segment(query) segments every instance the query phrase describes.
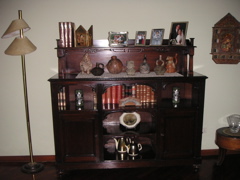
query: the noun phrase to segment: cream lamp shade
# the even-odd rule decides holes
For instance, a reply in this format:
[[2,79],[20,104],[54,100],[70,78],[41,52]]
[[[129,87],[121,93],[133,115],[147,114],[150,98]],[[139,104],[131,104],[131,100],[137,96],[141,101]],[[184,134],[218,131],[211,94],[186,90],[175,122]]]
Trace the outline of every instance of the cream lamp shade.
[[26,36],[22,38],[20,37],[16,37],[14,40],[5,51],[5,54],[10,55],[24,55],[32,52],[36,50],[37,49],[35,45],[34,45]]
[[10,24],[8,28],[3,35],[2,38],[7,38],[12,37],[18,35],[19,35],[19,30],[22,29],[24,33],[25,32],[29,30],[30,30],[30,28],[26,22],[22,19],[15,19],[17,20],[13,20],[11,24]]

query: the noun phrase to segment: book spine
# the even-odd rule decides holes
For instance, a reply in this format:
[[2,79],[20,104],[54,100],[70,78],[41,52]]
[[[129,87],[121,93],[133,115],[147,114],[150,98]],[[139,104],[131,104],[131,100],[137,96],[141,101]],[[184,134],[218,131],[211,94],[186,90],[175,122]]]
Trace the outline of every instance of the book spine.
[[148,104],[151,100],[151,87],[150,86],[146,86],[146,101]]
[[108,104],[112,103],[112,87],[108,87],[110,88],[107,88],[106,93],[106,103]]
[[72,46],[73,44],[72,31],[72,23],[71,22],[67,22],[67,33],[68,43],[68,47],[74,47]]
[[64,47],[68,47],[69,42],[68,41],[68,25],[67,24],[69,23],[65,22],[64,23],[64,40],[65,44]]
[[118,85],[116,88],[116,93],[117,91],[116,98],[117,96],[116,102],[118,105],[121,98],[122,100],[122,85]]
[[126,85],[123,84],[122,87],[122,98],[125,98],[126,97],[125,94]]
[[64,36],[65,38],[64,33],[64,22],[59,22],[59,33],[60,41],[58,45],[60,46],[58,47],[65,47],[65,41],[64,38],[65,40]]
[[111,99],[111,103],[116,104],[117,102],[117,90],[116,86],[111,86],[111,92],[112,98]]

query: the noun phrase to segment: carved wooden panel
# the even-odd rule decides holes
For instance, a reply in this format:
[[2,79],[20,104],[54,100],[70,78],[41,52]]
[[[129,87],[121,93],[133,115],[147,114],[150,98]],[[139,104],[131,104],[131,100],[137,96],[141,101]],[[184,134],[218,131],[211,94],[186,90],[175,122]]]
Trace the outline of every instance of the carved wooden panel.
[[225,16],[214,25],[213,29],[212,44],[212,48],[211,52],[213,61],[217,64],[238,64],[240,61],[240,23],[229,13]]

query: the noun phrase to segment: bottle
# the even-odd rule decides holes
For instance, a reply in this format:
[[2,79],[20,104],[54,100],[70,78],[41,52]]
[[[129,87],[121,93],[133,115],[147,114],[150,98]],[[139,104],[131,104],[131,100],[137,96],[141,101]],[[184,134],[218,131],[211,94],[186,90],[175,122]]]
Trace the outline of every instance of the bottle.
[[145,54],[144,56],[143,62],[140,66],[140,73],[144,74],[148,74],[150,71],[150,67],[148,63],[147,62],[147,58]]

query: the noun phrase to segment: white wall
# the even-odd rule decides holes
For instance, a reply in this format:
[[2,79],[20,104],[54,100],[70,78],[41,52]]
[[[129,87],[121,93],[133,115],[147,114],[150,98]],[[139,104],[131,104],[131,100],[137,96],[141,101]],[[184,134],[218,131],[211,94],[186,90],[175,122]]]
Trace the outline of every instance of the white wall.
[[[195,44],[197,47],[194,58],[194,70],[208,76],[206,88],[204,127],[206,131],[203,135],[202,149],[216,149],[217,147],[214,142],[215,130],[220,127],[227,125],[226,116],[233,113],[240,113],[240,84],[238,79],[240,76],[240,64],[236,65],[218,65],[213,62],[210,56],[212,35],[212,26],[229,12],[237,19],[240,20],[240,15],[239,10],[240,4],[240,0],[170,0],[166,1],[154,0],[76,0],[43,0],[39,1],[27,0],[2,0],[0,8],[0,35],[2,36],[12,20],[18,18],[18,10],[22,10],[25,21],[33,28],[25,34],[38,48],[36,51],[26,56],[27,75],[30,115],[32,130],[33,149],[35,155],[54,155],[54,146],[52,120],[50,90],[48,79],[57,72],[56,41],[59,36],[58,31],[58,21],[70,21],[75,22],[76,26],[83,25],[86,29],[93,25],[94,29],[94,39],[106,39],[109,31],[129,31],[130,38],[133,39],[137,30],[147,30],[149,39],[151,29],[156,28],[165,28],[165,39],[168,38],[171,22],[178,21],[189,21],[189,26],[187,36],[195,38]],[[5,50],[13,40],[13,37],[8,39],[0,39],[0,109],[0,156],[28,155],[28,151],[22,83],[21,64],[20,57],[16,56],[8,56],[4,54]]]

